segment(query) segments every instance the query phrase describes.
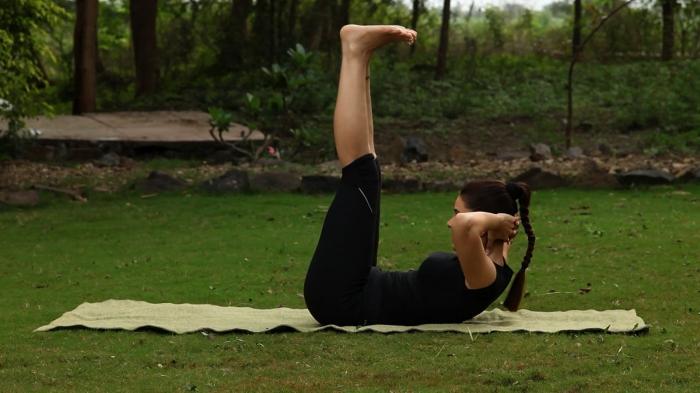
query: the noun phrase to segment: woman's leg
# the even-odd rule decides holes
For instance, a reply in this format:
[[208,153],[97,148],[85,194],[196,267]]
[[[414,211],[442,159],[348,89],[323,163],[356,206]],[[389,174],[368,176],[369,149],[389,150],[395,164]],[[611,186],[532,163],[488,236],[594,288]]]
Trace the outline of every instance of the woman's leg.
[[342,28],[340,33],[342,50],[342,61],[333,126],[336,149],[341,166],[346,166],[355,159],[367,154],[374,154],[373,128],[369,76],[369,64],[373,51],[389,43],[397,41],[413,42],[417,36],[414,31],[398,26],[367,26],[347,25]]
[[378,165],[375,159],[372,134],[371,105],[369,98],[368,65],[373,50],[389,42],[400,40],[412,41],[416,36],[403,28],[391,26],[351,26],[342,28],[343,58],[336,109],[334,119],[334,134],[339,159],[343,168],[341,182],[325,218],[319,241],[307,273],[304,292],[307,305],[312,314],[320,323],[351,324],[363,323],[363,292],[371,267],[376,264],[378,229],[380,175]]

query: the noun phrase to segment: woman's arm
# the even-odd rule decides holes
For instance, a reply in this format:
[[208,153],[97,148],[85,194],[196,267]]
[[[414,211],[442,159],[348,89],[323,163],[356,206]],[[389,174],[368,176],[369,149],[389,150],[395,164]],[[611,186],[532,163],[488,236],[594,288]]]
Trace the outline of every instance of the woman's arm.
[[449,224],[452,231],[452,238],[464,277],[466,287],[470,289],[477,289],[486,287],[492,284],[496,278],[496,268],[486,253],[482,239],[484,234],[495,237],[491,240],[507,240],[514,236],[517,225],[517,218],[506,214],[495,214],[483,212],[469,212],[456,214]]

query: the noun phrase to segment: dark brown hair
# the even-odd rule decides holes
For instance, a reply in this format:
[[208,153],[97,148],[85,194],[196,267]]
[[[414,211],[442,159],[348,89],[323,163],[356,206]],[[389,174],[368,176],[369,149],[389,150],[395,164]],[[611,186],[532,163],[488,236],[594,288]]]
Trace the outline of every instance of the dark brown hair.
[[523,298],[525,283],[525,273],[530,263],[534,249],[536,239],[530,222],[529,211],[531,192],[528,185],[522,182],[514,183],[510,182],[506,183],[499,181],[476,181],[465,183],[460,192],[460,196],[470,210],[494,213],[506,213],[512,215],[520,212],[520,220],[528,238],[528,245],[520,269],[517,273],[503,305],[510,311],[517,311]]

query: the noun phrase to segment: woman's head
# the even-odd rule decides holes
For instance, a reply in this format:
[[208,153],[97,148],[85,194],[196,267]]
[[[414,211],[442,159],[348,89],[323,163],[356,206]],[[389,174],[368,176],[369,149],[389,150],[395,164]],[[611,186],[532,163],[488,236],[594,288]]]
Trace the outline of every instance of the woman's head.
[[511,182],[506,183],[499,181],[473,181],[464,184],[455,203],[455,212],[476,211],[481,211],[493,213],[506,213],[512,215],[518,213],[528,239],[528,246],[520,268],[514,280],[504,304],[511,311],[517,310],[523,295],[525,272],[530,263],[534,249],[535,237],[529,218],[529,209],[531,192],[527,184],[520,182],[515,183]]

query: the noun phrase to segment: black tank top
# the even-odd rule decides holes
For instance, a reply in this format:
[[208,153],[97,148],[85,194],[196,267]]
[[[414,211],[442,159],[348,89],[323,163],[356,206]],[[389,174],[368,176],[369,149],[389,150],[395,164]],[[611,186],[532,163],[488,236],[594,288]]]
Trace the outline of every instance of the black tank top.
[[498,298],[508,285],[513,275],[512,269],[506,264],[502,266],[495,264],[497,273],[495,282],[485,288],[475,289],[467,289],[457,254],[438,252],[430,255],[423,261],[418,270],[411,270],[403,272],[395,271],[383,271],[375,266],[371,270],[365,293],[366,324],[387,324],[414,325],[426,323],[460,323],[477,315],[483,311]]

